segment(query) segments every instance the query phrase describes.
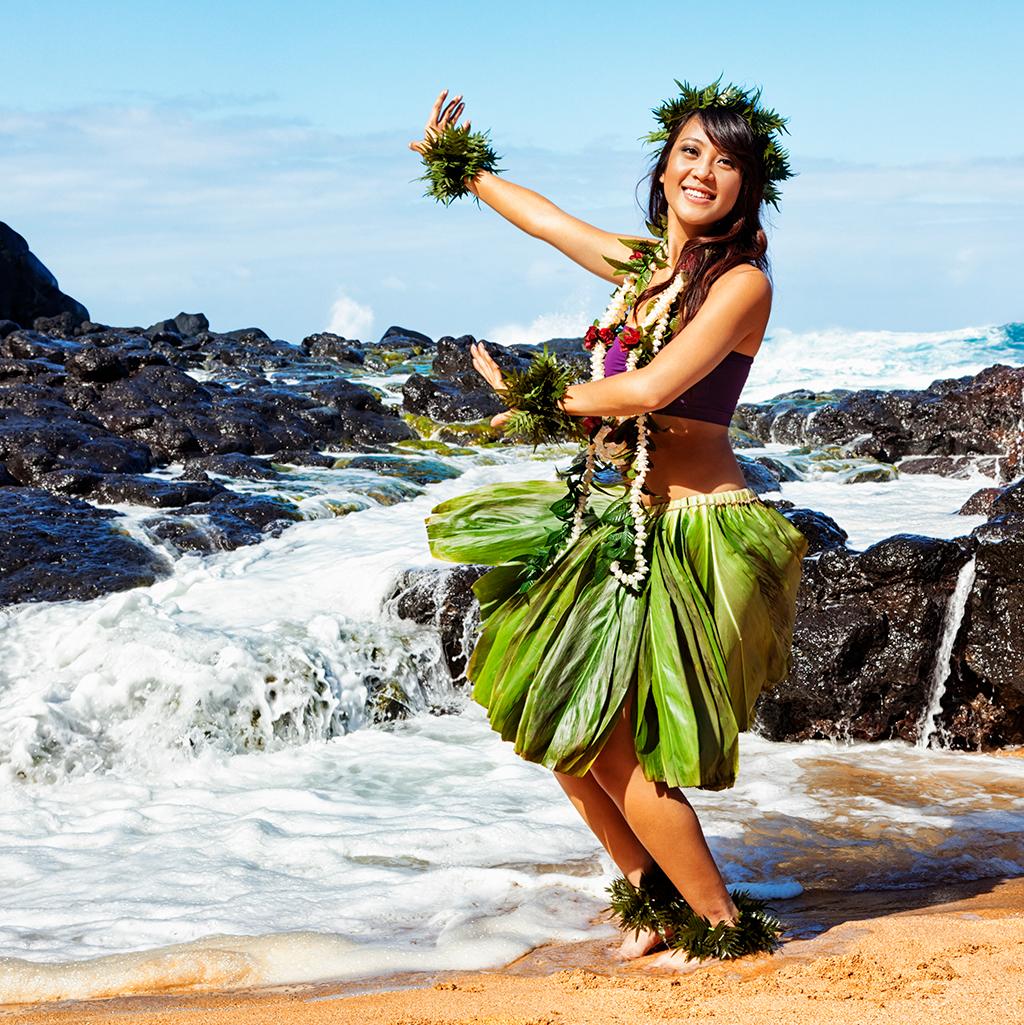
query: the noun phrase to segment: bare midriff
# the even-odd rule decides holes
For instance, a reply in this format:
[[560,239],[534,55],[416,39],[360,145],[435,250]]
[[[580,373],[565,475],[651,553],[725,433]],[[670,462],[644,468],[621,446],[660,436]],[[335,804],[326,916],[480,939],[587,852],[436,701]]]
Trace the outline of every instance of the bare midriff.
[[741,489],[747,486],[730,444],[727,428],[715,424],[673,416],[649,414],[649,422],[666,430],[651,431],[649,435],[649,466],[644,485],[655,497],[644,495],[642,499],[645,505],[660,500],[669,500],[699,493],[709,493]]

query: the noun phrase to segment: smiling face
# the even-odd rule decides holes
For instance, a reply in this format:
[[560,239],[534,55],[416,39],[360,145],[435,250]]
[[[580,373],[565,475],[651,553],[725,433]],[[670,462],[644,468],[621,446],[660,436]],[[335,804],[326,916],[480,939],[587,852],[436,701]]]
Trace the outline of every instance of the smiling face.
[[740,193],[742,178],[740,167],[735,160],[716,148],[702,127],[699,117],[694,116],[682,127],[669,155],[665,170],[660,176],[669,210],[669,218],[675,217],[681,224],[691,226],[699,231],[720,220],[732,210]]

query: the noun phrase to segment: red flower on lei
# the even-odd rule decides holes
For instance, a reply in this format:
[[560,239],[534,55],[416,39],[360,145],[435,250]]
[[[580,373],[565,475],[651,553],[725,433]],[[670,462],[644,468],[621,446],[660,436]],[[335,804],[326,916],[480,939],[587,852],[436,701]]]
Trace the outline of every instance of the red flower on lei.
[[593,435],[602,425],[602,418],[595,416],[587,416],[582,418],[582,425],[589,435]]
[[583,340],[583,345],[586,350],[592,350],[598,339],[599,335],[597,326],[592,324],[588,327]]
[[633,327],[627,327],[622,329],[618,336],[620,345],[624,349],[628,349],[636,347],[642,340],[639,331]]

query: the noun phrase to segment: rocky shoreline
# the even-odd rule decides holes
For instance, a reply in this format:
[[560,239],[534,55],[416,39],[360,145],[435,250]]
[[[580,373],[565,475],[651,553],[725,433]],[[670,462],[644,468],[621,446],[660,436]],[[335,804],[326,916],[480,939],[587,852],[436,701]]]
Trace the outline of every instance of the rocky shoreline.
[[[275,536],[304,515],[287,495],[244,494],[222,481],[279,480],[300,466],[365,471],[373,499],[396,502],[422,492],[423,485],[461,472],[437,457],[511,444],[487,422],[502,407],[472,368],[469,336],[432,339],[414,330],[393,326],[372,346],[327,333],[312,334],[297,346],[253,328],[214,332],[203,314],[183,314],[146,326],[115,327],[92,321],[85,306],[65,294],[19,235],[0,223],[0,604],[86,599],[166,578],[182,555],[227,550]],[[781,483],[824,467],[848,484],[917,472],[961,476],[980,471],[993,479],[962,511],[989,516],[983,525],[950,541],[902,533],[859,552],[849,547],[842,526],[820,512],[773,501],[811,540],[799,597],[792,673],[758,704],[757,727],[773,740],[833,737],[940,742],[958,748],[983,749],[1024,743],[1024,481],[1024,368],[996,365],[972,376],[935,382],[923,390],[795,392],[738,407],[732,431],[751,488],[770,497]],[[403,573],[389,602],[393,614],[438,628],[453,679],[462,678],[475,609],[469,586],[480,566]],[[524,367],[537,346],[491,347],[502,367]],[[154,510],[128,533],[111,505],[124,502]],[[553,339],[545,345],[586,370],[578,339]],[[769,441],[793,446],[785,458],[755,451]]]

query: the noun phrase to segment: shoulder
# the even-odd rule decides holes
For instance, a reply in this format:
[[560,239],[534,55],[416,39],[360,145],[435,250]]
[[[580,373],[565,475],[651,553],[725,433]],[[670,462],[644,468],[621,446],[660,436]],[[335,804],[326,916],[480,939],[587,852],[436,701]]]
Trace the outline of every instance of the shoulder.
[[749,263],[742,263],[731,268],[714,281],[708,291],[708,299],[715,298],[733,303],[738,302],[754,307],[770,306],[772,298],[772,284],[767,274],[759,268]]
[[737,290],[754,294],[771,294],[772,288],[771,282],[767,274],[759,268],[749,263],[741,263],[732,267],[716,280],[709,291],[720,288],[724,286],[733,291]]

